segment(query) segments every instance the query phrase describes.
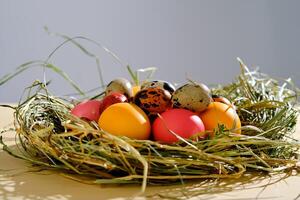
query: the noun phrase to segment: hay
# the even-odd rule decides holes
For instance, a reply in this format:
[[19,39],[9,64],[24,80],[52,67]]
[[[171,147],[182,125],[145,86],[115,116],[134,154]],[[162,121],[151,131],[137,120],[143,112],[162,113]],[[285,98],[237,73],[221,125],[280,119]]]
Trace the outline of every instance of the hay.
[[[158,142],[147,140],[136,140],[124,137],[115,136],[100,129],[96,123],[91,123],[73,116],[69,112],[73,105],[70,101],[51,95],[47,89],[46,84],[38,81],[28,88],[25,100],[15,107],[14,122],[17,140],[18,151],[14,151],[4,143],[1,136],[0,141],[5,151],[18,158],[24,159],[45,169],[57,170],[80,181],[101,184],[123,184],[136,183],[142,185],[142,191],[146,189],[146,184],[175,184],[182,183],[187,180],[197,179],[202,180],[218,180],[228,178],[237,180],[246,173],[289,173],[297,168],[298,158],[298,152],[300,144],[293,136],[298,115],[297,100],[298,89],[289,81],[282,84],[279,81],[257,71],[250,71],[240,59],[241,72],[236,81],[225,86],[220,86],[212,89],[212,93],[224,96],[234,103],[242,123],[242,135],[235,134],[233,130],[227,130],[222,126],[215,130],[214,137],[199,141],[188,139],[182,139],[178,142],[173,144],[162,144]],[[7,76],[0,80],[1,85],[24,69],[20,67],[18,73]],[[57,68],[47,62],[42,62],[42,66],[57,70]],[[62,71],[58,70],[65,79],[70,79]],[[71,82],[77,91],[82,92],[78,86]]]

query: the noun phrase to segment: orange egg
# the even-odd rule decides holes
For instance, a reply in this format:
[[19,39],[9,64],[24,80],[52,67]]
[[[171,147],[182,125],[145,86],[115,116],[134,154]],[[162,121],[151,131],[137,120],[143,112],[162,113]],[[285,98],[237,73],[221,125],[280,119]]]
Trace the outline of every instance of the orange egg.
[[211,131],[219,127],[217,126],[223,124],[227,129],[231,130],[236,133],[241,133],[241,123],[239,117],[234,109],[229,105],[224,104],[224,103],[217,102],[213,102],[211,103],[210,103],[207,109],[199,114],[199,115],[203,122],[206,130],[211,130]]
[[111,134],[121,136],[125,136],[134,139],[139,139],[144,140],[149,138],[151,130],[150,122],[147,116],[144,111],[134,104],[126,103],[117,103],[110,106],[106,109],[104,111],[101,115],[99,121],[98,120],[99,127]]
[[236,108],[227,98],[217,95],[212,95],[212,98],[214,102],[218,102],[226,104],[230,106],[234,109],[236,110]]

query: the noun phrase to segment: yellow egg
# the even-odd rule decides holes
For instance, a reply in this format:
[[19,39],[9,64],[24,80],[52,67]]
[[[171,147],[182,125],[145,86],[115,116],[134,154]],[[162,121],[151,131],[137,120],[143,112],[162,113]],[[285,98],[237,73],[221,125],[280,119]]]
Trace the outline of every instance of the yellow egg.
[[118,103],[110,106],[106,109],[104,111],[101,115],[99,121],[98,120],[99,127],[113,135],[124,136],[134,139],[138,139],[143,140],[148,139],[150,135],[151,129],[150,121],[144,111],[134,104],[126,103]]
[[206,110],[200,113],[199,115],[204,124],[206,130],[213,130],[217,128],[218,126],[223,124],[226,128],[230,130],[234,130],[235,133],[241,133],[241,123],[239,118],[235,110],[230,106],[223,103],[217,102],[214,102],[210,103]]
[[140,91],[141,87],[142,86],[136,85],[132,87],[132,92],[134,97],[136,94],[137,93]]

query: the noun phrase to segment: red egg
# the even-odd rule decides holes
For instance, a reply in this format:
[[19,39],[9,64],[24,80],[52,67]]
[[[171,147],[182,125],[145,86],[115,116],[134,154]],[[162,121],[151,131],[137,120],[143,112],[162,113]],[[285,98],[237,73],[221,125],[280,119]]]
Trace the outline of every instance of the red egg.
[[183,138],[189,138],[195,134],[202,132],[205,130],[204,124],[203,123],[199,116],[192,112],[188,110],[184,109],[171,109],[166,111],[161,114],[161,117],[156,118],[154,122],[152,127],[154,139],[161,142],[166,143],[170,143],[177,142],[179,139],[170,132],[171,131],[175,133]]
[[86,100],[76,105],[71,111],[71,113],[75,116],[89,120],[94,121],[92,120],[96,121],[99,119],[100,115],[100,108],[102,104],[102,102],[98,100]]
[[127,102],[127,98],[124,94],[117,92],[111,92],[110,94],[106,96],[102,99],[102,103],[100,107],[100,116],[102,112],[108,107],[116,103],[120,103]]

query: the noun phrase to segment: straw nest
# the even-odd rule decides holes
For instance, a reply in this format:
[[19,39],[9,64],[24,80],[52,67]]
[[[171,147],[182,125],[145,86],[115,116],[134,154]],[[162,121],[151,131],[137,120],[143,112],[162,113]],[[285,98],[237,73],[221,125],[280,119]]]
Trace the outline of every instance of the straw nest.
[[235,104],[242,124],[242,135],[237,135],[221,126],[215,132],[214,137],[199,141],[185,139],[173,144],[162,144],[158,142],[147,140],[136,140],[124,137],[115,136],[100,129],[96,123],[91,123],[76,117],[70,114],[71,102],[50,94],[44,83],[36,82],[29,88],[28,97],[15,108],[14,121],[17,140],[17,152],[5,145],[1,138],[4,150],[14,156],[28,161],[39,166],[65,173],[71,176],[76,174],[76,179],[102,184],[117,183],[136,183],[141,184],[144,191],[146,184],[170,184],[181,183],[186,180],[197,179],[218,179],[229,178],[236,179],[249,172],[284,173],[297,169],[299,142],[293,138],[292,134],[295,130],[298,113],[297,104],[297,94],[299,90],[288,81],[279,81],[257,71],[249,71],[245,65],[240,60],[241,72],[234,83],[224,86],[219,86],[212,89],[214,94],[222,95]]

